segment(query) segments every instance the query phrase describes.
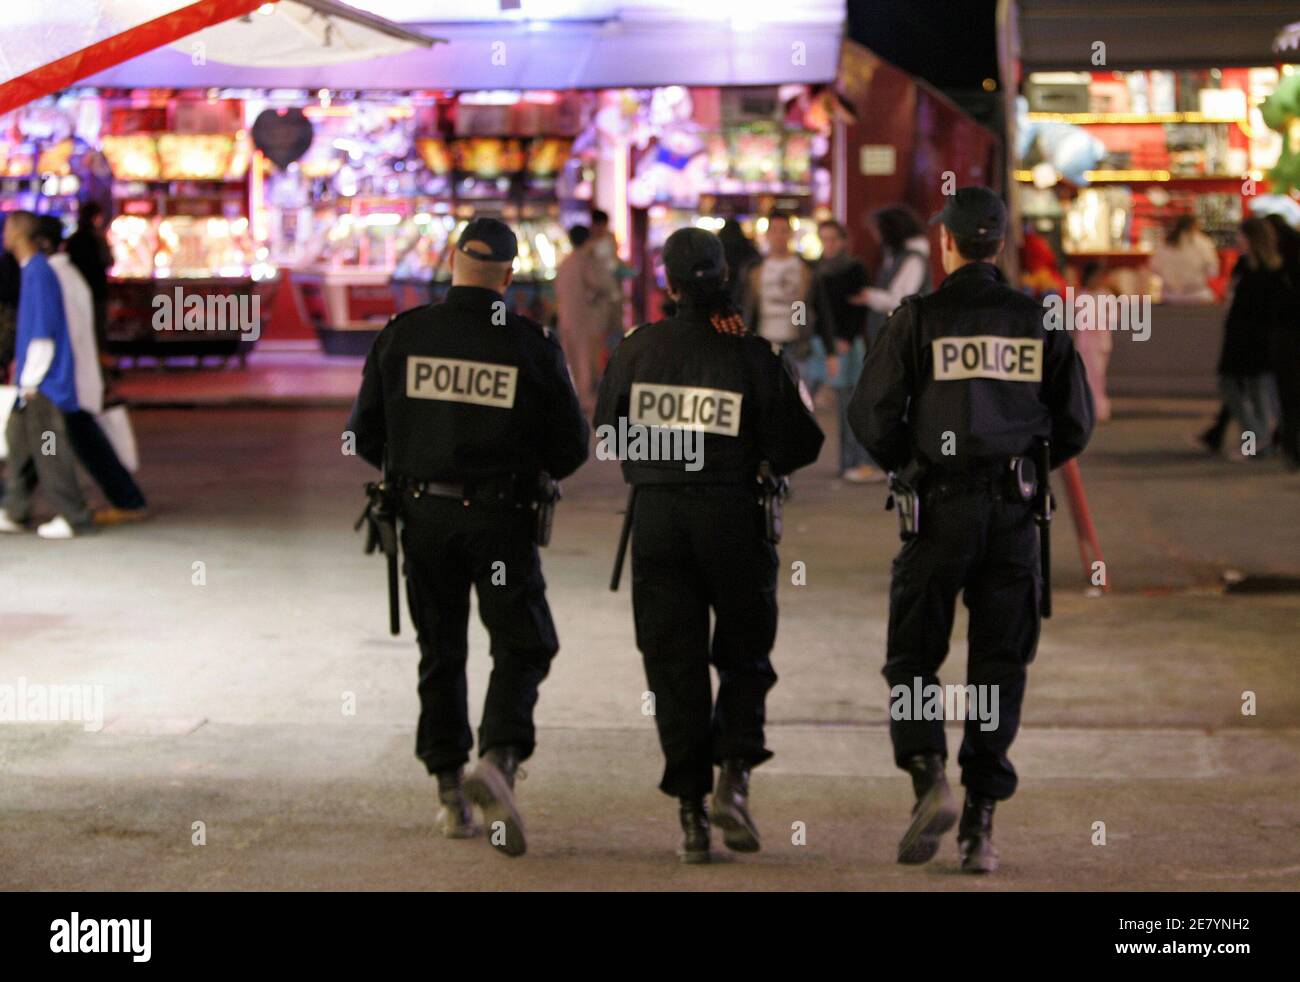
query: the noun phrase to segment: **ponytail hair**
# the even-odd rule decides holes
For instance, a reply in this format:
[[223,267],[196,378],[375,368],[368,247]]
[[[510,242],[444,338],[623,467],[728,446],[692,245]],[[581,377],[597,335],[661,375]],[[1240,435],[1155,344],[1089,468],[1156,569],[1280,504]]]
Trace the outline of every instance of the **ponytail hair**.
[[748,329],[733,302],[729,288],[728,272],[725,268],[720,276],[712,265],[693,266],[690,278],[680,281],[670,276],[668,280],[670,288],[681,296],[684,305],[707,316],[714,329],[720,333],[735,335],[744,335]]

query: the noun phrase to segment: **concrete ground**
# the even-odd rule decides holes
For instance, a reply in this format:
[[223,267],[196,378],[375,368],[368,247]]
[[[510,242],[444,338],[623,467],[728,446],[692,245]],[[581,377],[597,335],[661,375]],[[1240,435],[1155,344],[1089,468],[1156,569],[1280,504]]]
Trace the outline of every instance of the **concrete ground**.
[[[1222,591],[1221,573],[1300,574],[1300,479],[1274,464],[1213,462],[1186,448],[1195,419],[1169,413],[1124,417],[1102,428],[1082,467],[1114,588],[1106,598],[1087,598],[1067,514],[1056,525],[1057,608],[1032,669],[1023,730],[1014,750],[1022,791],[997,812],[1003,872],[980,880],[957,874],[953,840],[927,868],[897,867],[893,850],[910,806],[910,784],[891,764],[882,677],[888,568],[898,541],[880,489],[848,486],[833,477],[831,444],[818,465],[798,477],[788,512],[776,667],[782,678],[769,701],[771,762],[755,773],[754,802],[765,851],[699,868],[677,865],[675,805],[656,790],[660,761],[651,721],[640,713],[644,681],[633,639],[629,594],[605,589],[624,492],[613,464],[592,462],[568,483],[545,566],[562,648],[539,701],[540,746],[519,789],[531,836],[528,857],[507,861],[481,841],[447,842],[433,835],[434,789],[412,754],[417,654],[408,623],[401,639],[386,635],[383,569],[351,531],[366,467],[340,453],[341,408],[144,410],[135,414],[154,519],[61,544],[19,536],[0,543],[0,685],[102,684],[105,726],[97,733],[69,723],[0,725],[0,889],[670,889],[821,890],[1295,889],[1300,886],[1300,691],[1296,663],[1300,594]],[[473,626],[470,693],[476,718],[488,668],[485,633]],[[945,681],[961,681],[963,622]],[[807,586],[790,585],[789,563],[807,563]],[[1255,693],[1257,715],[1242,715],[1244,692]],[[194,823],[202,822],[207,844],[193,845]],[[194,563],[204,563],[206,585],[194,585]]]

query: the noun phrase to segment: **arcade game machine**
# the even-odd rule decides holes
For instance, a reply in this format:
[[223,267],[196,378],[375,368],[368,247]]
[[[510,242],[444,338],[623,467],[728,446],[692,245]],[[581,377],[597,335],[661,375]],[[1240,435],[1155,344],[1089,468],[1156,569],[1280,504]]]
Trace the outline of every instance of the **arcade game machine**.
[[305,111],[317,131],[309,153],[274,181],[271,189],[272,235],[277,253],[294,268],[293,281],[325,352],[331,354],[365,354],[378,331],[394,313],[428,301],[408,289],[421,264],[437,254],[447,235],[450,218],[449,171],[445,155],[434,141],[414,140],[413,108],[389,102],[359,101],[347,106],[310,106]]
[[[268,315],[275,268],[266,262],[266,250],[255,243],[250,229],[248,172],[253,151],[247,132],[238,126],[238,103],[207,103],[199,114],[188,113],[186,103],[173,99],[166,106],[110,108],[108,131],[101,140],[112,174],[113,215],[107,229],[112,255],[108,316],[108,353],[162,360],[173,357],[237,356],[243,359],[255,343]],[[163,308],[194,295],[203,298],[195,317],[176,315],[170,329],[156,329],[157,297],[165,298]],[[249,324],[208,321],[208,310],[239,310],[257,318],[257,331]],[[206,300],[220,297],[221,305]]]
[[532,317],[544,323],[550,322],[555,312],[554,280],[558,266],[571,249],[562,219],[558,190],[559,177],[572,150],[573,140],[557,137],[537,137],[528,141],[525,167],[520,177],[520,213],[517,226],[520,242],[520,255],[515,275],[533,286]]
[[53,215],[61,219],[65,236],[75,230],[77,213],[82,201],[106,196],[108,182],[101,178],[106,168],[97,152],[80,140],[70,137],[42,143],[23,141],[9,142],[0,136],[0,197],[6,210],[25,210],[40,215]]
[[[811,261],[821,254],[814,216],[818,204],[813,187],[815,134],[804,130],[792,130],[774,122],[761,121],[699,133],[697,150],[687,155],[674,151],[663,142],[651,146],[636,164],[636,191],[632,205],[644,207],[646,275],[653,278],[647,290],[649,319],[659,316],[659,302],[666,287],[660,257],[665,239],[678,228],[693,225],[717,232],[729,218],[738,222],[749,239],[761,250],[767,215],[778,210],[792,215],[796,250]],[[660,141],[672,141],[673,134],[664,134]]]
[[412,220],[413,234],[403,240],[390,283],[396,308],[400,311],[432,302],[434,279],[440,269],[445,273],[446,253],[464,223],[452,214],[450,187],[452,168],[451,148],[445,138],[421,137],[415,141],[420,159],[439,187],[439,198],[423,211],[415,213]]
[[[543,322],[550,318],[554,306],[553,281],[558,264],[567,253],[569,245],[560,219],[555,180],[568,155],[572,142],[563,138],[541,137],[484,137],[472,136],[453,139],[452,147],[455,170],[454,196],[456,216],[464,222],[474,215],[499,217],[518,232],[519,252],[515,267],[515,276],[506,298],[511,309]],[[450,277],[445,262],[434,273],[435,292],[441,293]]]
[[51,215],[60,218],[65,236],[75,231],[78,209],[85,200],[108,204],[111,180],[106,162],[99,150],[100,106],[98,98],[78,93],[69,93],[37,101],[0,117],[0,211],[23,210],[39,215]]

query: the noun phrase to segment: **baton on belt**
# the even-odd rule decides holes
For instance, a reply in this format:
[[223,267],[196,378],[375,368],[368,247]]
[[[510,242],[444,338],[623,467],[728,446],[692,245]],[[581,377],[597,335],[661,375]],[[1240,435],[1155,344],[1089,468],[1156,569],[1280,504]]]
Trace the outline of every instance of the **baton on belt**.
[[637,490],[636,485],[629,487],[629,492],[618,544],[615,561],[609,585],[610,591],[617,592],[620,585],[622,571],[629,542],[632,526],[633,513]]
[[384,478],[377,482],[370,482],[364,485],[368,500],[365,510],[354,525],[354,530],[360,529],[364,522],[366,526],[366,555],[378,550],[384,554],[387,562],[390,633],[395,636],[400,633],[400,587],[398,573],[398,555],[397,514],[392,490],[387,480],[385,468]]
[[1050,535],[1050,527],[1052,519],[1053,503],[1050,485],[1050,443],[1043,440],[1038,449],[1038,480],[1037,499],[1035,509],[1035,521],[1039,530],[1040,562],[1040,573],[1042,581],[1042,594],[1040,600],[1040,616],[1046,620],[1052,616],[1051,558]]

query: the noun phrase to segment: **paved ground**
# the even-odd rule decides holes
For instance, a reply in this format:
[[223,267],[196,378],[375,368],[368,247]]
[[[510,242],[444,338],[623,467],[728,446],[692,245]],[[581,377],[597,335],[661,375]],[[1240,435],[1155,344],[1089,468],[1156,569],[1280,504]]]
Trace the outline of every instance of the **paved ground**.
[[[891,861],[911,791],[889,759],[881,665],[888,564],[897,541],[880,492],[835,481],[828,458],[797,480],[781,559],[808,563],[808,586],[784,585],[770,743],[778,756],[755,775],[755,809],[766,840],[764,853],[699,869],[677,867],[674,804],[655,791],[659,762],[651,722],[639,713],[644,681],[633,641],[628,595],[605,590],[623,492],[611,464],[591,464],[568,484],[546,569],[563,648],[540,698],[540,748],[520,789],[532,837],[529,857],[509,862],[480,842],[444,842],[431,834],[433,790],[412,755],[416,651],[410,634],[386,636],[382,564],[364,556],[351,529],[365,467],[339,453],[338,409],[153,410],[136,414],[154,521],[62,544],[25,537],[0,543],[0,685],[103,684],[105,729],[91,733],[74,724],[0,725],[0,887],[97,889],[384,888],[415,889],[1295,889],[1300,886],[1300,691],[1295,664],[1300,594],[1222,592],[1221,573],[1300,574],[1300,479],[1271,464],[1210,462],[1184,448],[1194,420],[1170,414],[1125,417],[1105,427],[1082,464],[1115,589],[1107,598],[1086,598],[1067,518],[1057,526],[1057,608],[1034,667],[1017,759],[1023,790],[997,815],[1004,873],[979,881],[956,875],[954,842],[926,869],[902,869]],[[471,695],[477,708],[487,673],[486,637],[473,629]],[[1258,715],[1241,715],[1244,691],[1256,693]],[[948,681],[959,681],[962,625]],[[207,845],[192,845],[192,823],[204,822]],[[1106,845],[1091,844],[1095,822],[1105,822]],[[193,585],[194,563],[205,563],[206,586]]]

